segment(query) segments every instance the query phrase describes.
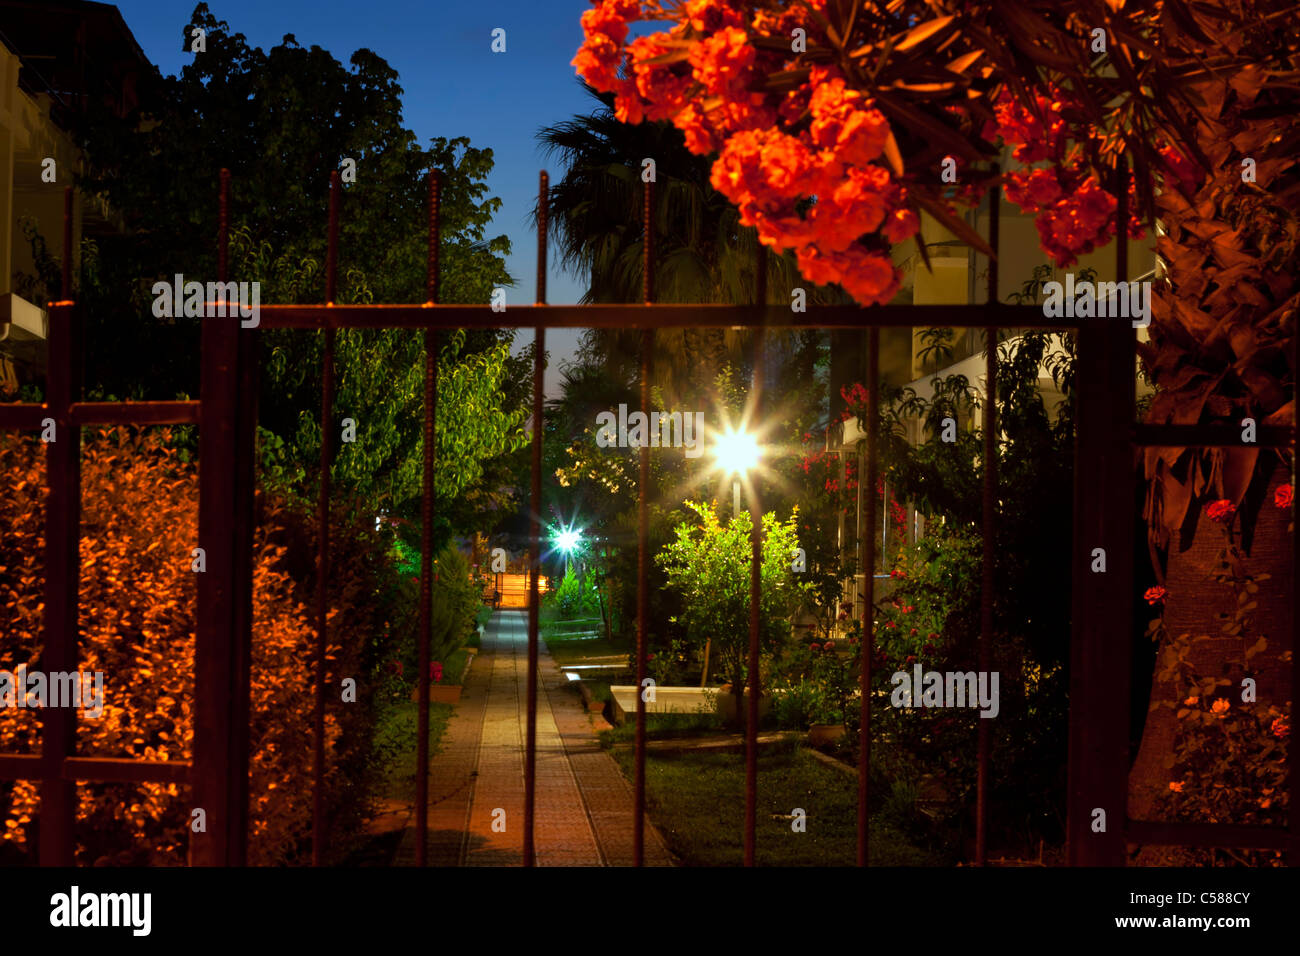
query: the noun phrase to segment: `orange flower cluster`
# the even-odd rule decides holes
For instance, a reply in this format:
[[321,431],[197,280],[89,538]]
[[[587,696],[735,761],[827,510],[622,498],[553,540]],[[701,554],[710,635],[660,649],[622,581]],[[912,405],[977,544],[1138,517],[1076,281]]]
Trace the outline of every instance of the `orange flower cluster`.
[[[572,65],[595,89],[615,93],[616,118],[628,123],[668,120],[683,132],[687,148],[698,155],[718,153],[712,172],[712,185],[736,205],[743,225],[755,227],[762,243],[777,250],[793,250],[804,277],[815,283],[839,283],[861,304],[885,303],[897,292],[901,278],[888,253],[889,243],[901,242],[919,231],[919,216],[909,207],[907,192],[880,162],[891,132],[885,117],[862,92],[850,88],[835,67],[813,66],[806,81],[786,94],[765,90],[766,77],[793,65],[780,46],[788,46],[792,25],[815,30],[797,11],[774,12],[740,0],[691,0],[669,12],[626,0],[600,0],[582,16],[585,39]],[[676,17],[676,27],[625,44],[629,22],[643,18]],[[821,9],[824,0],[813,0],[808,6]]]
[[[999,136],[1006,142],[1017,144],[1012,157],[1025,164],[1047,161],[1050,167],[1012,171],[1005,176],[1005,195],[1024,212],[1037,214],[1035,222],[1043,250],[1052,255],[1058,266],[1068,267],[1079,257],[1110,241],[1115,234],[1118,202],[1091,174],[1084,176],[1081,150],[1067,150],[1067,140],[1080,137],[1061,117],[1062,99],[1037,95],[1038,116],[1014,98],[1009,91],[1004,91],[995,107],[996,121],[985,126],[983,137],[994,143]],[[1145,233],[1138,219],[1130,211],[1127,229],[1131,238],[1141,238]],[[1135,183],[1129,174],[1129,210],[1137,209]]]

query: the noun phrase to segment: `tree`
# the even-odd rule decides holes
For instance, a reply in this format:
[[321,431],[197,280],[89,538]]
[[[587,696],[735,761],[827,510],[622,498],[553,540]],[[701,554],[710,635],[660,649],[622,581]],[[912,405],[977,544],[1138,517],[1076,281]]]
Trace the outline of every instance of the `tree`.
[[[372,51],[358,50],[347,68],[321,48],[302,49],[291,35],[267,52],[255,47],[199,3],[183,33],[188,51],[192,29],[205,31],[205,47],[176,77],[154,77],[144,91],[142,113],[126,121],[90,108],[80,132],[92,166],[82,188],[101,193],[128,220],[128,234],[99,241],[79,294],[91,315],[88,384],[91,393],[141,397],[197,394],[198,322],[153,317],[149,287],[178,273],[201,280],[215,277],[216,184],[220,168],[231,169],[231,279],[261,282],[263,304],[323,300],[329,174],[343,168],[338,301],[350,304],[425,300],[427,175],[432,168],[441,174],[441,301],[486,302],[493,287],[512,283],[503,265],[510,246],[505,236],[487,238],[486,228],[501,201],[486,195],[492,155],[462,139],[435,138],[423,149],[402,123],[398,75]],[[444,336],[440,364],[436,485],[445,538],[448,518],[469,526],[490,518],[505,503],[526,437],[525,364],[509,356],[514,332],[484,330]],[[335,428],[352,418],[356,442],[337,442],[333,476],[341,494],[360,495],[380,510],[413,518],[418,512],[422,462],[423,345],[421,333],[394,330],[348,330],[338,335]],[[265,331],[260,417],[278,474],[298,490],[319,465],[322,336],[291,330]]]
[[[665,122],[634,125],[615,113],[613,96],[584,83],[584,89],[601,104],[597,110],[540,130],[537,136],[548,156],[559,155],[566,172],[550,189],[550,223],[566,269],[590,279],[583,303],[634,303],[644,301],[643,274],[644,160],[654,160],[656,229],[655,300],[667,303],[747,303],[755,301],[759,245],[755,231],[742,225],[735,207],[710,182],[709,161],[688,151],[682,133]],[[707,385],[724,362],[740,362],[750,335],[728,329],[657,329],[653,378],[675,399],[690,388]],[[803,282],[791,256],[767,257],[767,302],[789,303],[792,288],[805,285],[809,303],[839,301],[836,292]],[[634,377],[639,367],[640,336],[637,330],[592,329],[584,339],[605,357],[619,356]]]
[[[686,506],[698,516],[699,523],[685,522],[674,528],[675,539],[654,560],[666,570],[668,586],[680,594],[682,602],[681,620],[689,640],[699,649],[710,639],[722,673],[730,673],[738,720],[747,670],[746,663],[749,645],[752,526],[748,515],[733,515],[725,525],[720,521],[716,505],[689,501]],[[804,586],[797,582],[791,565],[797,543],[797,513],[782,523],[773,512],[763,515],[761,583],[760,646],[770,654],[790,633],[790,616],[800,602]]]

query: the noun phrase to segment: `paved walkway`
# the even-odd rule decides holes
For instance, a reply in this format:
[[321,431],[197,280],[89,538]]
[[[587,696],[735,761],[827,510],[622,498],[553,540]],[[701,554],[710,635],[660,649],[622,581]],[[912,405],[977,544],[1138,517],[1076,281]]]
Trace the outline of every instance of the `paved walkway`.
[[[486,630],[482,647],[470,669],[456,713],[442,739],[441,752],[430,761],[428,863],[437,866],[516,866],[522,864],[527,665],[527,612],[497,611]],[[605,723],[588,715],[542,643],[539,649],[539,684],[536,737],[535,853],[538,866],[632,865],[633,790],[610,755],[599,748],[595,731]],[[645,851],[647,865],[671,865],[672,860],[658,833],[646,820]],[[413,865],[415,838],[413,821],[403,836],[396,864]]]

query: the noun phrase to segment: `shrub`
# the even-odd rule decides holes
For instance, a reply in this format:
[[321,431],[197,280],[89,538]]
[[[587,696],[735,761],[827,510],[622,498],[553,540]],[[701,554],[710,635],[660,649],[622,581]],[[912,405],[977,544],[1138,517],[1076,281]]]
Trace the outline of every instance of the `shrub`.
[[[136,431],[116,429],[88,435],[82,457],[81,670],[104,672],[104,715],[78,721],[77,751],[83,755],[156,760],[192,760],[196,582],[190,556],[197,539],[197,475],[169,446],[170,430]],[[259,493],[255,536],[253,648],[250,693],[250,864],[292,863],[310,826],[312,801],[312,735],[315,631],[309,603],[312,584],[292,571],[305,561],[303,517]],[[44,498],[43,446],[29,437],[0,434],[0,471],[11,477],[10,492],[0,498],[0,617],[4,622],[3,668],[36,663],[41,650]],[[77,863],[120,862],[173,865],[185,862],[191,802],[183,788],[169,784],[90,784],[79,785]],[[383,611],[374,584],[384,574],[383,557],[363,538],[340,535],[331,595],[332,642],[328,650],[331,673],[366,674],[368,650],[355,628]],[[13,857],[25,855],[39,806],[34,782],[0,782],[1,839]],[[365,738],[366,707],[326,713],[327,789],[336,796],[350,775],[352,744],[343,744],[339,716],[356,723],[348,738]],[[0,709],[0,752],[35,752],[39,747],[39,725],[34,710]]]

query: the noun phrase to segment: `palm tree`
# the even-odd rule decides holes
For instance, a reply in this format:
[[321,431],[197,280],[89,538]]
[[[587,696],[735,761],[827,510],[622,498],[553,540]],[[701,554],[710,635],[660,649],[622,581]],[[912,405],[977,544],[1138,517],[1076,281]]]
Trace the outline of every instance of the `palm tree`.
[[[667,123],[624,124],[615,117],[612,95],[599,93],[584,82],[583,87],[600,105],[595,111],[540,130],[538,136],[547,157],[558,156],[566,172],[550,189],[550,228],[559,247],[563,266],[574,274],[588,276],[590,284],[582,303],[634,303],[643,301],[643,160],[652,159],[655,165],[656,301],[667,303],[749,303],[756,299],[759,246],[755,230],[740,226],[737,210],[710,185],[711,159],[690,154],[679,131]],[[671,398],[706,391],[724,361],[741,364],[749,333],[720,329],[668,329],[656,331],[656,381]],[[837,290],[815,287],[800,278],[792,256],[768,255],[767,302],[789,302],[791,288],[805,286],[810,302],[846,301]],[[602,329],[588,332],[587,345],[597,354],[627,358],[635,371],[639,331]]]

